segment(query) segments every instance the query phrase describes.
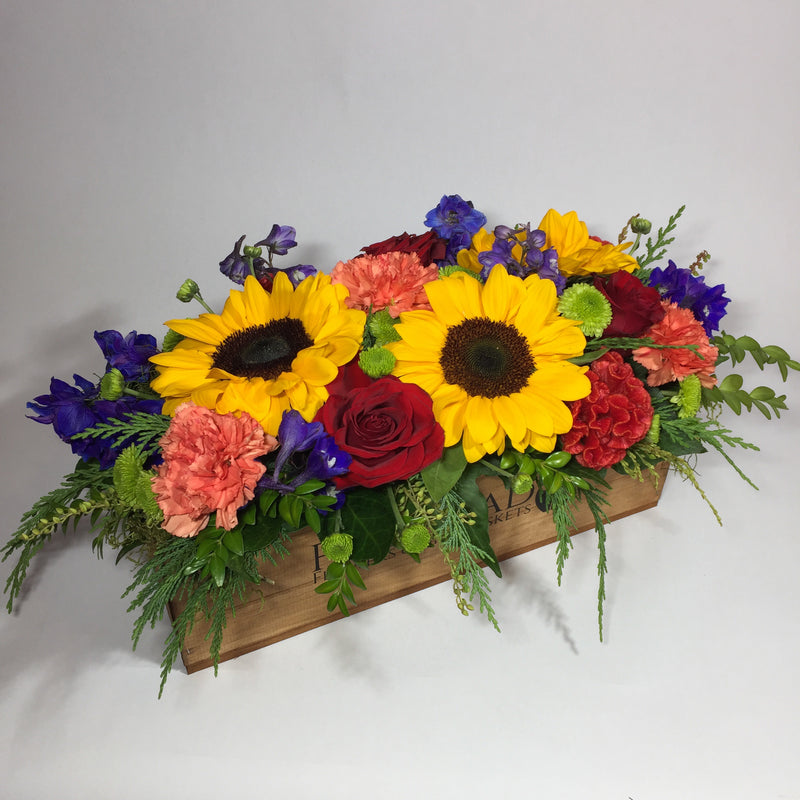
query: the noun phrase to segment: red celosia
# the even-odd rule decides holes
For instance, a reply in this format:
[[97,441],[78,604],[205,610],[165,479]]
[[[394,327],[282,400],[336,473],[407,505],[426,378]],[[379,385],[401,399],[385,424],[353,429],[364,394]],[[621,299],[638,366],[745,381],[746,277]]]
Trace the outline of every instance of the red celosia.
[[237,510],[253,498],[256,484],[266,468],[257,458],[270,452],[277,447],[277,440],[266,433],[260,424],[245,412],[238,418],[231,414],[221,415],[209,409],[184,402],[178,407],[167,431],[160,441],[164,460],[152,481],[152,486],[165,517],[164,528],[175,536],[186,538],[195,536],[208,524],[211,513],[216,512],[216,526],[228,530],[237,526]]
[[697,374],[702,385],[708,389],[716,384],[716,378],[713,374],[719,349],[711,345],[701,322],[696,319],[690,310],[665,301],[664,306],[666,313],[662,320],[647,330],[642,336],[652,339],[655,344],[666,345],[695,345],[697,352],[685,348],[677,347],[658,349],[647,347],[636,348],[632,354],[634,359],[650,371],[646,382],[651,386],[657,386],[676,380],[681,380],[689,375]]
[[587,373],[593,387],[589,396],[569,404],[573,415],[573,428],[562,436],[562,448],[574,455],[580,464],[591,469],[599,469],[610,466],[622,460],[628,448],[645,437],[650,427],[654,413],[649,394],[641,381],[635,377],[631,368],[617,352],[611,351],[593,363]]

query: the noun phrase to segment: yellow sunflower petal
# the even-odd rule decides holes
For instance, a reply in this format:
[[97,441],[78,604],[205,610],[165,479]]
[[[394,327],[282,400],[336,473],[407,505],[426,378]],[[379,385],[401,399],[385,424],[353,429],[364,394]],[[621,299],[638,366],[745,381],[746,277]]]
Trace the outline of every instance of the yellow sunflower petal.
[[337,377],[338,369],[336,365],[326,358],[310,355],[303,351],[296,356],[292,363],[292,371],[299,375],[302,375],[304,381],[310,384],[322,386],[329,384]]
[[204,314],[195,319],[179,319],[171,320],[164,324],[170,329],[188,338],[212,345],[216,347],[223,341],[228,334],[218,315]]
[[477,440],[485,441],[494,436],[497,430],[498,423],[493,412],[492,401],[488,398],[481,396],[472,396],[469,400],[466,412],[466,426],[473,437]]
[[507,396],[499,396],[491,400],[493,411],[501,427],[508,435],[513,440],[519,440],[524,436],[528,426],[526,420],[519,403],[512,397]]

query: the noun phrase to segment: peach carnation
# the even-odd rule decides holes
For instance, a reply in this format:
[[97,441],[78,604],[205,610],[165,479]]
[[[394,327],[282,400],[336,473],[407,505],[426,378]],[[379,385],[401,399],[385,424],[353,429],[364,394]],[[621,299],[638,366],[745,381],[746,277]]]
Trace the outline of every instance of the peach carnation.
[[397,318],[401,312],[419,309],[431,310],[424,289],[425,284],[438,278],[437,269],[423,266],[417,254],[393,251],[384,254],[360,256],[348,261],[337,263],[331,273],[331,283],[342,284],[350,291],[346,303],[349,308],[376,311],[386,309],[393,318]]
[[173,535],[185,538],[194,536],[207,526],[211,513],[216,513],[216,526],[230,531],[238,524],[237,510],[254,498],[254,488],[267,468],[255,459],[277,448],[277,440],[266,433],[260,424],[245,412],[238,418],[232,414],[221,415],[207,408],[183,402],[177,409],[166,433],[160,443],[164,460],[152,481],[158,504],[165,516],[164,528]]
[[662,320],[651,327],[641,335],[652,340],[657,344],[668,345],[696,345],[697,351],[678,348],[655,349],[650,347],[640,347],[633,351],[633,359],[650,371],[646,382],[651,386],[657,386],[676,380],[681,380],[692,374],[697,374],[703,387],[710,388],[716,384],[716,378],[713,374],[719,349],[711,345],[701,322],[697,320],[689,309],[681,308],[676,304],[665,301],[663,305],[666,313]]

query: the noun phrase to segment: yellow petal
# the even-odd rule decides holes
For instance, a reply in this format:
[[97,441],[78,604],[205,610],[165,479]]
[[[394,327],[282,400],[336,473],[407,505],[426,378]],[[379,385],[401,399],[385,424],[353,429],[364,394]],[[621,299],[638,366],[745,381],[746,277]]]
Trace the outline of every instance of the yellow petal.
[[475,440],[486,441],[495,435],[498,425],[492,409],[492,403],[490,399],[482,396],[472,396],[469,400],[466,412],[466,427]]
[[302,377],[305,382],[314,385],[326,385],[332,382],[336,377],[338,373],[337,366],[328,359],[308,354],[306,351],[302,351],[295,358],[292,363],[292,371]]
[[519,440],[524,436],[528,426],[525,417],[520,406],[512,397],[504,396],[499,396],[491,400],[494,413],[501,427],[512,440]]

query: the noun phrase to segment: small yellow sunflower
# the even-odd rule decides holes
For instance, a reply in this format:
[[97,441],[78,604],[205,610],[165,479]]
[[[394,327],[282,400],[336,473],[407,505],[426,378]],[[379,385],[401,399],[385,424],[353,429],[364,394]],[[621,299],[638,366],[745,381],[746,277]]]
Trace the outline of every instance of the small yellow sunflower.
[[446,447],[461,441],[468,461],[475,462],[487,453],[503,453],[507,436],[513,448],[523,452],[529,445],[542,452],[552,452],[558,434],[567,432],[572,427],[572,415],[565,402],[586,397],[592,388],[583,368],[566,360],[584,353],[585,339],[576,322],[560,317],[556,311],[557,296],[554,284],[533,274],[522,281],[499,266],[494,267],[485,285],[463,272],[429,283],[425,287],[432,309],[402,313],[396,329],[403,340],[388,345],[398,360],[392,373],[404,381],[420,385],[433,399],[434,414],[444,430]]
[[559,271],[566,276],[583,275],[608,274],[622,270],[630,272],[638,268],[638,261],[624,251],[632,245],[631,241],[617,245],[590,239],[586,224],[579,219],[575,210],[563,215],[551,208],[539,224],[539,229],[545,232],[546,236],[545,248],[555,248],[558,254],[558,263]]
[[286,274],[278,273],[271,293],[266,292],[254,277],[247,276],[243,291],[232,290],[221,314],[203,314],[195,319],[170,320],[167,327],[186,337],[172,350],[152,357],[160,375],[150,385],[165,400],[163,413],[172,414],[181,403],[189,401],[224,414],[246,412],[258,420],[269,434],[276,435],[284,410],[295,409],[310,421],[328,397],[326,386],[337,376],[339,366],[352,360],[361,345],[365,320],[364,311],[345,308],[347,289],[331,285],[329,276],[320,273],[303,281],[294,289]]

